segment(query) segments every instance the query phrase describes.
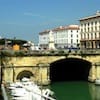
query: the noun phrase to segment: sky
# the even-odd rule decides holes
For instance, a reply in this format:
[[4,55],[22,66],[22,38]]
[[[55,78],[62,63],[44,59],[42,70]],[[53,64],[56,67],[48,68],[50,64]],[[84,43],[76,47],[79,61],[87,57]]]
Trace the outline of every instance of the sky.
[[21,39],[34,42],[36,44],[38,43],[39,33],[44,31],[48,29],[53,29],[60,26],[66,26],[72,24],[79,24],[79,19],[83,18],[87,16],[93,15],[97,12],[95,11],[100,11],[100,0],[0,0],[0,36],[4,38],[11,38],[11,39],[16,37],[16,39]]

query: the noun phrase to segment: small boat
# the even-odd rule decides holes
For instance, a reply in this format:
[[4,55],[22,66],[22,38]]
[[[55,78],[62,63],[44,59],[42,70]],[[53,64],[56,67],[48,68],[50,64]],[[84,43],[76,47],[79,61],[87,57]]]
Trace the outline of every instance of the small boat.
[[99,78],[95,80],[95,85],[100,85],[100,79]]
[[16,82],[14,83],[10,83],[8,87],[9,90],[11,90],[22,87],[22,84],[20,82]]
[[11,96],[24,96],[28,93],[27,92],[24,88],[17,88],[11,91]]
[[33,82],[32,82],[28,79],[27,78],[23,78],[21,82],[19,82],[11,84],[10,85],[8,88],[11,92],[12,100],[56,100],[56,98],[54,92],[47,88],[45,89],[39,87],[41,86],[39,86]]

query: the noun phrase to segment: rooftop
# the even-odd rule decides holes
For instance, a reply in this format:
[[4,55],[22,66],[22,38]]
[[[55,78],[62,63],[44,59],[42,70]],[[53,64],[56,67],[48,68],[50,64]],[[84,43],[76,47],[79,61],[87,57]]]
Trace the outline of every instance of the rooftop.
[[[56,31],[65,30],[79,30],[79,25],[70,25],[68,26],[60,26],[56,28],[52,29],[52,31]],[[38,33],[42,35],[43,34],[47,34],[51,31],[49,30],[45,30],[45,31]]]
[[100,19],[100,11],[98,11],[94,14],[96,15],[93,15],[86,17],[80,19],[80,21],[86,20],[94,18],[98,18],[99,17]]
[[79,28],[79,26],[77,25],[71,25],[67,26],[61,26],[57,28],[53,29],[53,31],[66,30],[78,30]]

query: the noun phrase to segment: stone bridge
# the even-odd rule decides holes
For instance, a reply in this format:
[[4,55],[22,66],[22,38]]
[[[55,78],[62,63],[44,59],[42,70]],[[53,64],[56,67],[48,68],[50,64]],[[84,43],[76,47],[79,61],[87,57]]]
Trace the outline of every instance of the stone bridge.
[[[49,84],[52,80],[56,80],[53,78],[57,78],[57,75],[60,76],[58,75],[62,74],[64,75],[62,77],[67,79],[66,76],[70,76],[73,75],[73,77],[76,73],[75,74],[76,68],[75,70],[76,66],[80,66],[77,68],[81,69],[81,66],[87,69],[85,71],[87,76],[85,77],[87,77],[89,81],[93,82],[96,78],[100,78],[100,55],[84,55],[86,56],[70,54],[69,55],[65,55],[61,56],[55,55],[48,56],[44,55],[40,56],[32,56],[14,57],[2,57],[1,60],[1,75],[2,82],[11,82],[18,81],[22,79],[22,77],[28,77],[32,80],[33,80],[39,84],[43,84],[45,85]],[[68,66],[68,65],[70,61],[70,64],[74,62],[73,67]],[[63,73],[68,73],[69,68],[71,74],[64,74]],[[77,63],[74,67],[75,61],[77,61]],[[58,66],[59,68],[59,70],[57,73],[57,69],[58,71]],[[87,65],[84,64],[87,63]],[[64,66],[66,67],[61,67]],[[78,70],[81,71],[83,70]],[[56,75],[51,75],[54,74]],[[67,64],[66,62],[67,60]],[[55,64],[56,63],[58,64]],[[63,72],[62,71],[63,69]],[[61,70],[61,73],[60,72]]]

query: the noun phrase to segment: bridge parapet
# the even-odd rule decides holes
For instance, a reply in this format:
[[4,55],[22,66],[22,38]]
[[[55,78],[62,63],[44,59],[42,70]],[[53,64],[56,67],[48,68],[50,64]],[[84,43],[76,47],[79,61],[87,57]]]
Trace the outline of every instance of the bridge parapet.
[[25,51],[19,50],[19,51],[5,50],[1,50],[0,53],[1,58],[3,56],[13,57],[17,57],[32,56],[66,56],[66,57],[70,55],[76,55],[80,56],[84,57],[82,56],[95,55],[100,55],[100,50],[98,49],[75,49],[77,50],[70,49],[72,50],[47,50],[33,51]]

